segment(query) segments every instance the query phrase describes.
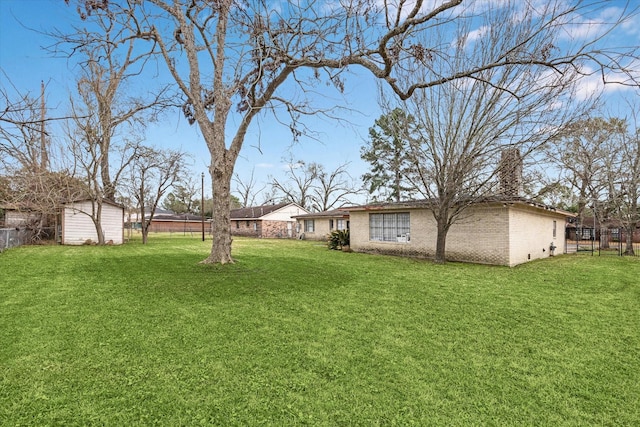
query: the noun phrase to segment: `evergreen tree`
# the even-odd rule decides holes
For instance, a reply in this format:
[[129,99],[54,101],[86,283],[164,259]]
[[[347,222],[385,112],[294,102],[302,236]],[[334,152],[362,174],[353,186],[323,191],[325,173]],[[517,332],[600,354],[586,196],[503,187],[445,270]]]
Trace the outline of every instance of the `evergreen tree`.
[[374,126],[369,129],[369,139],[367,144],[361,148],[361,158],[370,164],[370,172],[364,174],[362,178],[368,192],[372,195],[374,200],[381,201],[399,201],[409,198],[415,194],[415,188],[410,179],[414,156],[410,156],[411,151],[409,146],[411,133],[414,126],[414,119],[399,107],[389,113],[381,115],[375,122]]

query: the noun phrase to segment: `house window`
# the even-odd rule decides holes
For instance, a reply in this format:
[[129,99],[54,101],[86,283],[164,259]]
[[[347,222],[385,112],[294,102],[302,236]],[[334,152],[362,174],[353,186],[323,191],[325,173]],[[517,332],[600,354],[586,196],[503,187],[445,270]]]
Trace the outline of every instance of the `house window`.
[[375,241],[404,242],[408,241],[408,236],[410,232],[410,218],[409,213],[383,213],[378,214],[370,214],[369,218],[370,230],[370,240]]
[[235,221],[236,225],[236,229],[239,229],[240,225],[239,227],[240,221]]
[[304,220],[304,231],[307,232],[314,232],[314,220]]
[[614,242],[616,242],[620,241],[620,229],[618,228],[614,228],[616,229],[611,229],[611,237]]
[[250,222],[248,219],[246,222],[246,227],[250,227]]
[[337,222],[337,230],[344,230],[347,228],[346,225],[346,221],[343,219],[338,219]]
[[331,219],[329,221],[329,230],[333,230],[334,228],[334,221],[335,220]]
[[553,224],[553,238],[556,238],[557,232],[557,223],[554,219]]

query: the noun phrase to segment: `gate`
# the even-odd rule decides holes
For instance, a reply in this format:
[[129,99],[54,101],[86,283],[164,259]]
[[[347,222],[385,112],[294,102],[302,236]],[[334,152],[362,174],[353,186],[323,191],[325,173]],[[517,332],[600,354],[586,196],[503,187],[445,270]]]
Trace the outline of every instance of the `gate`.
[[591,254],[604,255],[629,255],[640,256],[640,232],[634,233],[630,247],[631,251],[627,253],[627,230],[622,228],[597,229],[586,227],[580,228],[570,228],[566,229],[565,238],[565,253],[590,252]]

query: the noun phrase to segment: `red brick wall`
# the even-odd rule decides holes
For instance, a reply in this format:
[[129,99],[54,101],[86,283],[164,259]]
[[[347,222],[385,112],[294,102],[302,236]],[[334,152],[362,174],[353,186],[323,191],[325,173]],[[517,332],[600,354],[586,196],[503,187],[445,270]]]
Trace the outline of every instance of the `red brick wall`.
[[[253,237],[260,237],[262,225],[261,226],[262,221],[248,220],[250,221],[242,220],[232,220],[230,229],[232,235],[244,236]],[[255,225],[255,231],[254,228],[254,223]]]
[[290,221],[291,228],[288,227],[289,222],[285,221],[250,220],[247,225],[247,220],[231,220],[231,235],[252,237],[275,238],[297,238],[295,223],[294,221]]
[[[202,228],[202,221],[188,221],[184,222],[178,221],[152,221],[150,228],[150,232],[200,232],[201,234]],[[209,234],[211,226],[209,222],[205,222],[205,233]]]
[[[275,238],[296,238],[295,227],[295,222],[279,221],[263,221],[262,232],[262,237]],[[288,224],[291,224],[290,229]]]

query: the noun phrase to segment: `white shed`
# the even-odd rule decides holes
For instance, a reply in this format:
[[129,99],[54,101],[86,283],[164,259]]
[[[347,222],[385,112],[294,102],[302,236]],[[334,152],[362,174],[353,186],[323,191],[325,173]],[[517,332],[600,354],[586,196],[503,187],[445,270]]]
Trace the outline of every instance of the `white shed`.
[[[64,204],[61,217],[61,243],[65,245],[82,245],[89,241],[94,242],[99,242],[96,227],[92,218],[96,216],[97,204],[91,200],[81,200]],[[112,244],[122,244],[124,240],[124,207],[110,201],[104,200],[102,204],[101,224],[105,242]]]

